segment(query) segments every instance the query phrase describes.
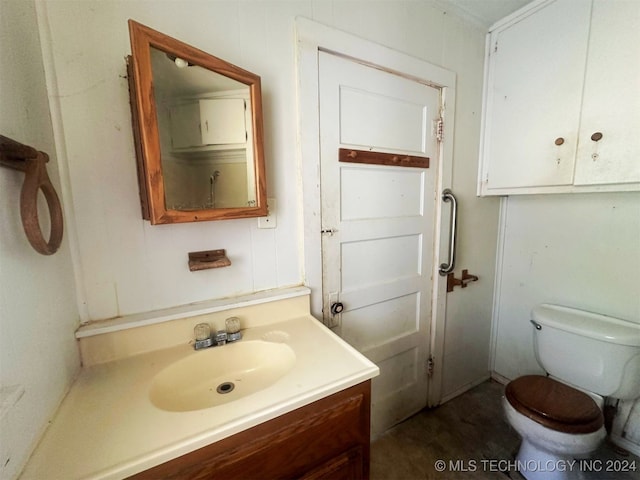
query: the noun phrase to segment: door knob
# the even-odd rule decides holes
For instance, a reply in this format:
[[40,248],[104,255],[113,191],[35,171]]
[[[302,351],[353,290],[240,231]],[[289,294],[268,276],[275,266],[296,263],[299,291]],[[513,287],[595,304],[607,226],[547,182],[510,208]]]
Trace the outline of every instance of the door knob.
[[336,302],[331,305],[330,310],[332,315],[336,315],[342,313],[344,309],[344,305],[340,302]]

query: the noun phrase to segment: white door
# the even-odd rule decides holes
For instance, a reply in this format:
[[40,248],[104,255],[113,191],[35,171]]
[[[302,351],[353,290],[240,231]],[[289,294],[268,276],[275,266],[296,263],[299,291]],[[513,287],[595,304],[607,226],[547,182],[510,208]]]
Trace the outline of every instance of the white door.
[[[322,221],[323,315],[325,323],[379,366],[381,374],[373,380],[372,403],[372,431],[376,435],[423,408],[427,403],[429,336],[432,308],[437,172],[438,160],[437,121],[440,116],[441,90],[337,56],[321,52],[319,60],[321,188]],[[392,153],[403,159],[406,155],[430,158],[430,168],[409,167],[363,163],[340,162],[338,158],[340,148],[363,152]],[[345,310],[334,315],[330,311],[333,304],[342,304]]]

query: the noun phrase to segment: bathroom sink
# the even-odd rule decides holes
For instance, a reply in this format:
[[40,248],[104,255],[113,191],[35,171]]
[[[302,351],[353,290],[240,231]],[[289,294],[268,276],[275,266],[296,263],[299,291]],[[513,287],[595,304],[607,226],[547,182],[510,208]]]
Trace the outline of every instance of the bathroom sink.
[[287,373],[294,366],[296,359],[294,351],[286,344],[256,340],[240,342],[193,352],[187,357],[177,361],[162,370],[153,378],[149,393],[150,400],[158,408],[169,411],[192,411],[212,407],[233,401],[259,391],[270,386]]

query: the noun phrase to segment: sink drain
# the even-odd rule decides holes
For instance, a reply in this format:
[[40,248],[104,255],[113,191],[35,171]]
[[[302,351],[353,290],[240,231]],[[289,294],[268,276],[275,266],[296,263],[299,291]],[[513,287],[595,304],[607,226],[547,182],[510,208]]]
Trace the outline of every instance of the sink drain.
[[222,394],[230,393],[235,387],[234,383],[232,382],[222,382],[216,389],[217,393]]

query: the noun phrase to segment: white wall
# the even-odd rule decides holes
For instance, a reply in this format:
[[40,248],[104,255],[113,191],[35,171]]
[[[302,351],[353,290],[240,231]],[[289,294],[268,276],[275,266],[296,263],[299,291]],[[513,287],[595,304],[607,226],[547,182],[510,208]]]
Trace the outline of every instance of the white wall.
[[[533,355],[532,327],[529,322],[532,307],[543,302],[559,304],[605,314],[640,323],[640,283],[636,278],[640,269],[640,193],[625,193],[611,194],[596,193],[592,194],[550,195],[508,197],[505,217],[504,248],[501,256],[495,330],[495,356],[494,371],[509,379],[528,373],[542,372]],[[640,411],[629,425],[630,439],[640,446]]]
[[[459,267],[481,276],[481,282],[450,295],[444,371],[444,394],[454,392],[488,376],[490,316],[497,217],[497,200],[474,197],[485,30],[444,12],[430,2],[396,1],[341,1],[299,0],[295,1],[195,2],[92,2],[82,1],[48,2],[44,4],[52,48],[53,68],[59,91],[52,93],[52,109],[59,114],[65,141],[60,150],[69,164],[70,184],[74,202],[68,213],[77,218],[79,261],[85,320],[92,320],[294,284],[302,282],[300,207],[298,203],[294,37],[294,17],[304,16],[448,68],[458,74],[458,96],[456,118],[454,188],[461,198],[460,230],[470,237],[460,240]],[[262,76],[268,186],[269,196],[277,198],[277,230],[258,230],[256,219],[177,225],[151,226],[140,217],[124,58],[130,51],[127,21],[129,17],[254,72]],[[186,266],[187,251],[227,248],[232,267],[191,273]]]
[[[47,24],[41,27],[48,32],[57,91],[51,93],[54,116],[59,115],[64,142],[59,148],[69,166],[70,182],[68,186],[74,201],[68,213],[75,216],[78,227],[79,272],[82,284],[83,320],[94,320],[301,283],[296,217],[295,136],[292,17],[299,12],[310,13],[310,4],[291,2],[268,4],[264,2],[116,2],[70,1],[43,3]],[[256,219],[155,226],[141,220],[124,56],[130,53],[127,23],[129,17],[262,75],[263,81],[268,189],[278,200],[278,229],[258,231]],[[187,252],[225,247],[233,265],[227,268],[190,272],[187,266]]]
[[[74,280],[67,231],[59,251],[51,256],[42,256],[30,247],[22,228],[19,210],[19,199],[24,173],[0,168],[0,292],[0,405],[11,386],[25,393],[0,421],[0,478],[12,478],[18,473],[47,422],[66,392],[79,367],[79,358],[73,333],[79,322],[76,304]],[[47,170],[56,190],[61,191],[51,123],[34,3],[26,0],[18,2],[0,2],[0,133],[50,154]]]
[[475,194],[477,178],[483,79],[485,29],[475,29],[454,18],[447,25],[444,35],[447,40],[443,52],[443,65],[457,73],[456,121],[455,129],[452,189],[458,200],[458,236],[455,275],[460,278],[462,269],[468,269],[469,273],[479,276],[479,281],[470,284],[464,289],[458,287],[447,295],[442,394],[445,400],[463,392],[489,376],[491,322],[495,269],[496,240],[498,232],[499,198],[478,198]]

